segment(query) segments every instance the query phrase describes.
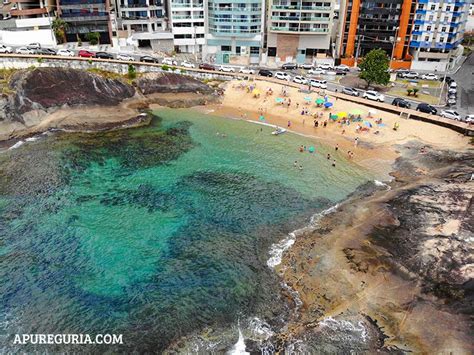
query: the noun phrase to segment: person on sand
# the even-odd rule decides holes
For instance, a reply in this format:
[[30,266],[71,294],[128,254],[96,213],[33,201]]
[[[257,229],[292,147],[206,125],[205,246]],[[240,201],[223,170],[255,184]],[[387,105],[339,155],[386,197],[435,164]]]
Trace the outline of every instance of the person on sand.
[[357,136],[354,140],[354,146],[357,147],[358,145],[359,139]]
[[335,149],[335,151],[338,151],[339,147],[338,144],[336,144]]
[[316,128],[319,127],[319,121],[315,121],[315,126]]
[[326,119],[323,123],[323,124],[324,129],[327,125],[328,121]]
[[303,145],[301,145],[299,149],[300,152],[303,152],[304,150]]
[[304,127],[305,124],[305,118],[303,118],[302,123]]
[[343,129],[341,133],[343,136],[345,133],[345,129]]
[[291,126],[291,122],[292,121],[288,120],[287,127],[290,128]]

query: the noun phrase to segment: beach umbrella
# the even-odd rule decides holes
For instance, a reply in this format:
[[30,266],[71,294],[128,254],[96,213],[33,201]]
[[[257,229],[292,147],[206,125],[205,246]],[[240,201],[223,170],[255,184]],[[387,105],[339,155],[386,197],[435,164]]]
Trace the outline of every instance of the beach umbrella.
[[325,108],[329,108],[333,106],[333,103],[329,102],[325,102],[324,105]]
[[255,88],[252,92],[253,95],[256,96],[261,94],[260,90],[256,89]]
[[275,99],[276,103],[280,103],[284,102],[284,99],[279,97],[278,97]]
[[332,115],[331,113],[330,118],[330,119],[335,120],[339,119],[338,118],[338,116],[336,115]]
[[366,121],[364,121],[364,125],[367,127],[372,128],[372,124],[370,122]]
[[354,109],[349,112],[353,115],[362,115],[363,113],[364,112],[360,109]]
[[305,101],[310,102],[312,100],[311,97],[308,96],[304,98]]
[[320,98],[319,98],[315,100],[316,104],[323,104],[324,103],[324,99]]
[[336,115],[340,118],[346,117],[348,116],[347,112],[340,112]]
[[315,150],[314,146],[310,146],[308,150],[310,153],[313,153]]

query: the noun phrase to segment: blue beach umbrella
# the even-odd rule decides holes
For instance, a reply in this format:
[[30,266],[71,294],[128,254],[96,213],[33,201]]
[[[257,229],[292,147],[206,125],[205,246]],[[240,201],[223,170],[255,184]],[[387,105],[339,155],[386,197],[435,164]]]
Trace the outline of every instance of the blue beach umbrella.
[[280,103],[284,102],[284,99],[279,97],[274,100],[278,103]]
[[305,101],[310,102],[311,102],[312,98],[311,100],[311,97],[308,96],[304,98]]
[[333,103],[329,102],[325,102],[324,105],[325,108],[329,108],[333,106]]
[[372,128],[372,124],[370,122],[366,121],[364,121],[364,125],[370,128]]

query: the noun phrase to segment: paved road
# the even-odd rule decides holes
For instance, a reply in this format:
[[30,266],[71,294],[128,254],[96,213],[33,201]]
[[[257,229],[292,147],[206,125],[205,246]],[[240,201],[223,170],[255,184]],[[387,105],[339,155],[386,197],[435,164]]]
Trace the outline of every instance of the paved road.
[[463,117],[468,114],[474,114],[474,55],[470,55],[465,61],[461,67],[458,71],[453,77],[458,85],[458,101],[457,110]]

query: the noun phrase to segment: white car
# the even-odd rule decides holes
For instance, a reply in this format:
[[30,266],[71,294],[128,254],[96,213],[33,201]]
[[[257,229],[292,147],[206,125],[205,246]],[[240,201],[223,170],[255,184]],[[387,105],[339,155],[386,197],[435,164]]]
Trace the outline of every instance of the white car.
[[26,47],[29,49],[39,49],[41,48],[41,44],[36,42],[35,43],[31,43]]
[[417,79],[419,76],[420,75],[416,72],[408,72],[406,73],[402,73],[401,76],[402,78],[413,79]]
[[307,84],[307,79],[306,79],[302,76],[296,76],[293,78],[293,82],[297,83],[298,84],[305,84],[303,85]]
[[326,80],[322,80],[310,79],[310,85],[313,87],[315,87],[323,89],[327,89],[327,82]]
[[2,44],[1,46],[0,44],[0,53],[13,53],[13,51],[11,47],[6,46]]
[[448,90],[448,94],[452,94],[453,95],[457,94],[457,89],[454,87],[450,87]]
[[339,70],[348,72],[350,70],[349,66],[342,64],[340,65],[339,65],[334,68],[335,70]]
[[275,74],[275,78],[282,80],[287,80],[287,81],[291,80],[291,76],[287,73],[283,72],[276,72]]
[[469,114],[471,115],[466,115],[464,119],[462,120],[465,122],[470,123],[474,122],[474,114]]
[[384,95],[379,93],[375,91],[370,90],[365,92],[364,93],[362,97],[366,99],[382,102],[384,102],[385,98]]
[[181,61],[181,65],[182,67],[191,68],[195,68],[195,65],[192,63],[188,61],[183,61],[182,63]]
[[162,60],[162,64],[171,65],[177,65],[177,61],[171,58],[165,58]]
[[310,63],[303,63],[305,64],[301,64],[300,67],[301,68],[307,70],[313,69],[313,65]]
[[239,73],[246,74],[254,74],[255,72],[254,70],[249,68],[241,67],[239,71]]
[[117,60],[126,61],[135,61],[134,57],[130,55],[126,54],[120,54],[120,52],[117,56]]
[[427,73],[429,74],[423,74],[421,77],[421,79],[426,80],[438,80],[438,76],[432,73]]
[[442,110],[440,116],[441,114],[441,117],[457,120],[461,120],[461,116],[455,111],[453,110]]
[[73,57],[74,56],[74,52],[70,50],[66,49],[59,49],[57,53],[58,56],[60,56]]
[[313,75],[322,75],[326,74],[326,71],[322,69],[318,68],[314,68],[316,69],[310,69],[308,72],[308,74]]
[[221,65],[218,69],[218,71],[225,72],[230,72],[234,73],[235,71],[235,69],[233,67]]
[[457,87],[457,83],[453,81],[453,82],[450,83],[449,87],[452,89],[456,89]]
[[322,64],[318,64],[318,68],[325,70],[326,70],[326,71],[331,69],[332,68],[331,64],[327,63],[320,63]]
[[15,53],[20,54],[34,54],[35,52],[34,50],[30,49],[29,49],[26,47],[21,47],[17,49],[16,49]]

